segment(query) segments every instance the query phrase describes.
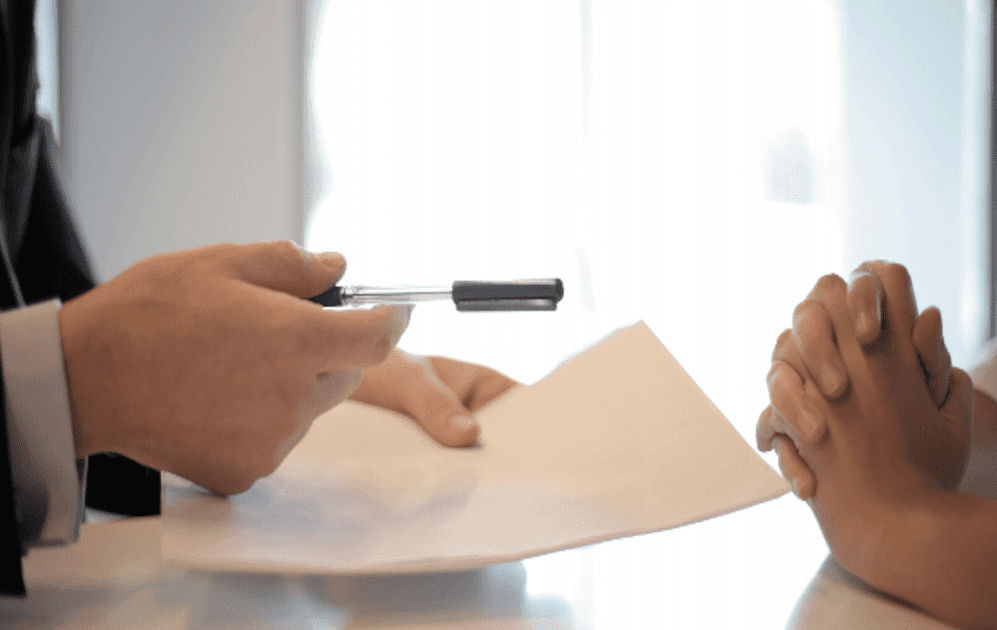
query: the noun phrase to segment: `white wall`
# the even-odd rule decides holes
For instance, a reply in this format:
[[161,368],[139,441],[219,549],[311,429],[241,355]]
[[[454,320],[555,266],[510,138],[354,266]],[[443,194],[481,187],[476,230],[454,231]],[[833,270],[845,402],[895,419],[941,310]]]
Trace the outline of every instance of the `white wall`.
[[39,114],[52,122],[55,134],[58,138],[60,121],[59,108],[59,78],[58,55],[59,44],[58,39],[58,0],[40,0],[36,3],[35,17],[36,54],[39,86],[36,104]]
[[107,279],[141,258],[160,252],[224,241],[247,241],[302,237],[302,130],[303,4],[273,0],[109,0],[61,3],[61,47],[62,165],[64,180],[101,279]]
[[[106,279],[140,258],[159,252],[214,242],[303,237],[303,52],[305,2],[286,0],[109,0],[61,1],[61,80],[63,173],[100,275]],[[982,0],[922,5],[911,11],[904,0],[881,3],[841,0],[844,95],[845,266],[870,257],[894,258],[910,265],[922,305],[937,303],[947,315],[948,340],[960,362],[966,363],[981,338],[985,321],[985,216],[987,96],[984,83],[973,78],[990,72],[985,63],[989,6]],[[323,230],[325,240],[343,232],[338,228]],[[342,208],[358,221],[356,207]]]
[[987,201],[988,175],[990,4],[984,0],[911,4],[908,0],[841,0],[845,91],[846,262],[850,266],[874,257],[900,261],[909,266],[920,306],[939,305],[945,319],[945,336],[955,363],[965,366],[972,360],[987,331],[988,267]]

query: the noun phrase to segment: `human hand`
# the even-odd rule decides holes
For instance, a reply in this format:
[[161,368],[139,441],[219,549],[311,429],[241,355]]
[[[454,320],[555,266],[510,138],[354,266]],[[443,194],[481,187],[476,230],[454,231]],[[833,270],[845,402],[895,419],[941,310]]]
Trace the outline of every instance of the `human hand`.
[[[773,404],[764,409],[757,426],[758,447],[763,451],[776,448],[782,473],[792,483],[795,493],[804,500],[814,495],[815,481],[811,472],[800,459],[794,439],[818,440],[825,431],[822,418],[804,408],[801,401],[793,397],[795,381],[802,377],[813,378],[824,395],[832,399],[841,396],[848,386],[848,377],[834,338],[829,316],[821,303],[815,297],[823,278],[806,299],[794,310],[793,327],[780,335],[773,353],[773,366],[768,379]],[[846,299],[847,309],[857,340],[865,346],[876,342],[887,324],[882,312],[883,290],[880,273],[885,273],[890,264],[882,261],[864,263],[852,273]],[[942,335],[941,317],[939,310],[931,306],[915,318],[911,334],[925,373],[925,378],[934,401],[940,406],[948,392],[951,363]],[[910,309],[916,312],[912,291],[908,291],[911,300]],[[793,427],[787,417],[800,420],[800,424]],[[793,440],[778,437],[794,436]]]
[[175,473],[221,495],[241,492],[274,470],[306,432],[315,417],[346,398],[361,383],[362,368],[378,364],[389,355],[408,323],[409,308],[380,307],[369,310],[329,312],[303,299],[328,289],[344,274],[345,260],[338,254],[310,254],[289,241],[246,245],[222,245],[152,257],[140,262],[112,280],[63,305],[59,318],[70,394],[77,456],[113,450],[148,466]]
[[827,277],[819,283],[815,298],[826,308],[851,385],[843,397],[833,401],[827,399],[811,377],[799,377],[796,388],[809,408],[827,421],[827,433],[815,442],[795,441],[800,455],[819,481],[811,505],[836,558],[848,569],[862,576],[863,563],[874,557],[884,519],[894,517],[899,510],[942,488],[953,488],[961,476],[968,456],[972,417],[972,386],[966,373],[953,368],[948,396],[939,410],[928,389],[917,350],[910,334],[916,313],[907,270],[898,265],[887,265],[880,273],[887,326],[875,342],[864,348],[857,337],[847,309],[847,288],[841,278]]
[[446,446],[470,446],[477,442],[480,428],[472,413],[490,402],[516,385],[515,381],[490,368],[442,357],[413,355],[396,348],[383,363],[365,371],[361,386],[351,395],[352,399],[409,415],[434,439]]
[[[826,311],[814,296],[818,289],[816,286],[807,299],[798,305],[793,313],[792,339],[806,368],[827,398],[836,399],[844,393],[848,385],[848,376],[832,335],[831,323]],[[891,273],[890,268],[906,270],[902,266],[884,261],[869,261],[860,265],[851,273],[846,298],[847,310],[856,338],[865,347],[877,341],[887,323],[883,309],[883,281],[880,275]],[[925,365],[928,386],[933,400],[940,406],[946,397],[951,360],[942,336],[941,316],[937,308],[929,307],[915,320],[911,332],[918,353]],[[916,313],[916,304],[912,290],[907,292],[911,301],[910,308]]]

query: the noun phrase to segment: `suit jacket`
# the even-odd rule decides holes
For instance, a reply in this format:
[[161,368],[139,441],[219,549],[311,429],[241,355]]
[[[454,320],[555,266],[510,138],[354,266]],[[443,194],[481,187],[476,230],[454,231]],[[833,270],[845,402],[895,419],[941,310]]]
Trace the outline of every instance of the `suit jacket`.
[[[0,310],[56,297],[65,302],[94,287],[93,275],[55,172],[55,144],[50,125],[36,114],[35,101],[38,85],[34,59],[34,0],[0,0],[0,189]],[[159,514],[159,474],[122,457],[109,455],[91,457],[86,491],[87,505],[114,512],[137,515]],[[3,386],[0,378],[0,593],[24,594],[20,562],[24,551],[16,531]]]

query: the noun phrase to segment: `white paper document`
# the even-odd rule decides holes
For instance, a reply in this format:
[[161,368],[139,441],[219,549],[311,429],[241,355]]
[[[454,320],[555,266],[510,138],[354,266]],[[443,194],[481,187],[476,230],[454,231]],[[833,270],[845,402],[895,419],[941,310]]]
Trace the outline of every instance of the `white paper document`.
[[309,433],[271,477],[261,480],[248,492],[225,500],[192,485],[168,484],[164,495],[162,552],[165,560],[185,566],[214,570],[312,573],[383,573],[455,570],[508,561],[605,540],[666,529],[740,509],[785,494],[789,486],[750,447],[642,322],[618,332],[566,363],[535,385],[518,387],[476,414],[482,425],[481,446],[454,450],[437,445],[407,418],[364,405],[346,402],[317,419]]

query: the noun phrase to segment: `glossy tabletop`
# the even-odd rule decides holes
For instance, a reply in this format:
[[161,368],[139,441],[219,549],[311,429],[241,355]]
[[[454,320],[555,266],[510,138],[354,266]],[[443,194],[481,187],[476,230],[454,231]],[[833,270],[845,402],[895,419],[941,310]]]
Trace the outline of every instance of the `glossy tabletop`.
[[790,496],[689,527],[561,552],[520,562],[463,572],[397,576],[307,576],[207,573],[165,565],[161,557],[159,519],[147,518],[84,525],[78,545],[35,550],[24,560],[29,597],[0,599],[2,628],[585,628],[717,628],[840,627],[945,627],[898,603],[875,594],[822,557],[801,557],[800,549],[814,549],[811,537],[819,534],[804,506]]

